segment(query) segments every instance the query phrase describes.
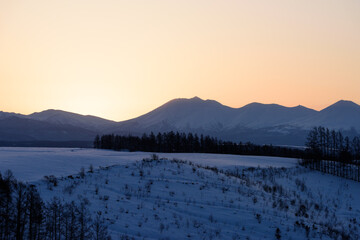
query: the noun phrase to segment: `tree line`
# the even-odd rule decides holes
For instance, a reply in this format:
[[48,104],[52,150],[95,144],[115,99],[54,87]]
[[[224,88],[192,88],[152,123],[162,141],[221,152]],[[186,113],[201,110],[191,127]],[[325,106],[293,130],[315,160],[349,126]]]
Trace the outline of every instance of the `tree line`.
[[79,240],[92,239],[101,240],[110,239],[107,230],[107,226],[99,211],[92,220],[88,209],[89,201],[85,198],[81,199],[79,203],[73,201],[68,203],[63,202],[58,198],[54,198],[50,201],[46,203],[42,200],[35,185],[30,185],[16,180],[11,171],[7,170],[3,176],[0,172],[0,240],[6,240],[13,239],[20,240],[24,239],[35,240],[58,240],[62,239],[67,240]]
[[331,130],[324,127],[318,126],[309,131],[305,144],[306,148],[304,149],[266,145],[257,145],[249,142],[245,143],[241,142],[237,143],[230,141],[223,141],[207,135],[200,135],[189,133],[170,132],[160,133],[156,135],[152,132],[141,136],[105,134],[101,136],[97,135],[94,140],[94,147],[100,149],[105,149],[135,151],[155,152],[178,153],[212,153],[225,154],[248,155],[269,156],[288,157],[301,159],[300,163],[304,166],[330,174],[355,180],[360,182],[360,139],[357,135],[351,139],[349,136],[344,136],[341,131]]
[[171,132],[159,133],[156,135],[152,132],[149,134],[143,134],[142,137],[129,135],[119,135],[109,134],[101,136],[97,135],[94,140],[94,147],[100,149],[107,149],[118,150],[154,152],[177,153],[181,153],[185,152],[190,153],[207,153],[230,154],[249,155],[274,156],[300,158],[304,155],[304,151],[300,149],[268,145],[257,145],[249,142],[245,143],[241,142],[237,143],[230,141],[223,141],[207,135],[200,135],[189,133],[182,133],[170,131]]
[[351,139],[347,136],[345,136],[339,131],[332,130],[320,126],[318,127],[314,127],[309,133],[305,144],[307,148],[304,156],[302,159],[302,165],[327,173],[354,180],[360,181],[360,139],[357,135]]

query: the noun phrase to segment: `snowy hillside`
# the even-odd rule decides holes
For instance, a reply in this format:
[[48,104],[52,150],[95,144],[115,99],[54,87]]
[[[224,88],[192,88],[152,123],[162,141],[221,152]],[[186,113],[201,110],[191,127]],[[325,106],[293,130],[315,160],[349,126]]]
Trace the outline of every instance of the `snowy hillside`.
[[[359,183],[316,172],[297,166],[297,159],[201,154],[159,154],[161,159],[150,159],[150,153],[128,153],[99,150],[65,149],[50,149],[0,148],[0,169],[11,167],[17,178],[30,181],[38,186],[41,196],[47,201],[56,196],[68,201],[86,198],[90,201],[89,209],[94,213],[100,211],[105,218],[113,239],[294,239],[358,239],[360,235],[360,190]],[[44,180],[41,174],[48,175],[54,174],[58,179],[56,184]],[[78,174],[81,167],[86,167],[85,175]],[[87,171],[91,163],[96,169],[92,172]]]

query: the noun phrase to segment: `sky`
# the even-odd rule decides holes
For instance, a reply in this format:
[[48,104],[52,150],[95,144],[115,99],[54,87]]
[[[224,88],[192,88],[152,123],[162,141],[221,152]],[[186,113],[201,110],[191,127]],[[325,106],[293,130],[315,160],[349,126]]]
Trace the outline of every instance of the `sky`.
[[302,105],[319,110],[341,99],[360,102],[360,0],[303,0],[299,1],[279,0],[175,0],[21,0],[0,0],[0,111],[15,112],[27,114],[48,109],[60,109],[77,113],[94,115],[118,121],[139,116],[175,98],[190,98],[196,96],[205,99],[213,99],[232,107],[240,107],[252,102],[275,103],[290,107]]

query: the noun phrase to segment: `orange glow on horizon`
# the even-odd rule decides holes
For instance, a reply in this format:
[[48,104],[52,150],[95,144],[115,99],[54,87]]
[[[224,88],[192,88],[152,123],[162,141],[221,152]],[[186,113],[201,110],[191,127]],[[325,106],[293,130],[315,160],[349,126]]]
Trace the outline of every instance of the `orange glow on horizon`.
[[220,0],[178,1],[159,0],[119,1],[104,0],[74,1],[70,0],[56,1],[51,0],[15,1],[0,0],[0,111],[17,112],[26,114],[47,109],[60,109],[77,113],[94,115],[118,121],[139,116],[174,98],[189,98],[197,96],[203,99],[214,99],[225,105],[237,108],[252,102],[275,103],[287,106],[301,105],[319,110],[343,98],[360,104],[360,1],[311,0],[297,1],[278,0],[274,1],[261,0],[251,1]]

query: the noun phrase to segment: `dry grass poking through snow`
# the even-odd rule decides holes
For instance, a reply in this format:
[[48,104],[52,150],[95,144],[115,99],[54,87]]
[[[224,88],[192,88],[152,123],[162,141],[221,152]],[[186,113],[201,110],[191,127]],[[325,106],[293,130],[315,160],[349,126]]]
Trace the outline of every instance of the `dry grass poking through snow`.
[[90,204],[89,208],[94,213],[100,210],[106,218],[113,239],[307,239],[358,239],[360,235],[360,184],[316,172],[312,172],[302,167],[284,168],[229,168],[225,170],[193,163],[188,161],[160,159],[154,157],[129,164],[96,169],[57,179],[56,186],[51,182],[43,180],[37,184],[44,199],[49,200],[56,196],[68,201],[81,197],[89,199]]

